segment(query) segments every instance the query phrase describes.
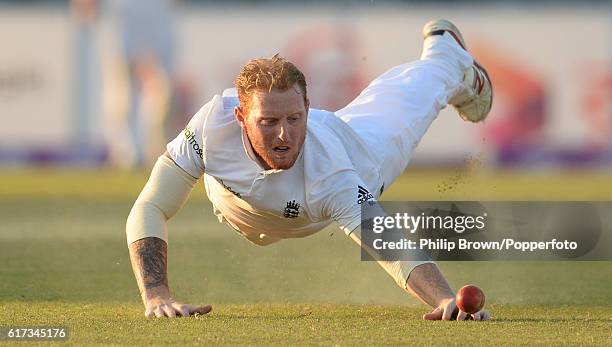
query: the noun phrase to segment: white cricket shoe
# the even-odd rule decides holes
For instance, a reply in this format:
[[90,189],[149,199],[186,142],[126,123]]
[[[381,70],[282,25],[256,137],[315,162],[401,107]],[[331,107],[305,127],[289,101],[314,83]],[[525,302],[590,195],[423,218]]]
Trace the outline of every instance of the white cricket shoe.
[[[493,91],[491,81],[485,69],[474,59],[474,64],[467,71],[464,76],[463,82],[465,89],[448,101],[457,111],[462,119],[473,122],[479,122],[484,120],[490,111],[492,105]],[[463,49],[467,51],[466,45],[460,32],[456,26],[448,20],[438,19],[426,23],[423,28],[423,34],[424,38],[434,35],[442,35],[447,31]]]

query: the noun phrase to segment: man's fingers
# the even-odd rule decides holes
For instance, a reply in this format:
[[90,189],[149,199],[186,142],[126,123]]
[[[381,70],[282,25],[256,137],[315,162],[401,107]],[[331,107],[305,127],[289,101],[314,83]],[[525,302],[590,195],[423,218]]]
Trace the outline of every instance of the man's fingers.
[[162,309],[159,306],[155,308],[154,311],[155,316],[159,318],[164,317],[164,313]]
[[167,317],[173,318],[176,317],[176,313],[174,309],[174,308],[167,304],[163,305],[162,304],[162,309]]
[[468,316],[469,315],[465,312],[460,310],[459,311],[457,315],[457,321],[465,320]]
[[212,311],[212,305],[208,305],[196,307],[189,305],[190,307],[190,314],[206,314]]
[[176,302],[170,302],[156,306],[147,307],[145,311],[145,315],[147,318],[156,317],[160,318],[163,317],[167,317],[174,318],[178,315],[185,317],[196,314],[206,314],[212,311],[212,305],[197,306],[178,303]]
[[452,320],[456,319],[457,321],[468,320],[487,320],[491,319],[491,315],[488,311],[484,310],[477,312],[473,314],[468,314],[458,309],[454,301],[451,301],[438,307],[433,311],[422,316],[422,320]]
[[145,312],[145,316],[149,318],[154,317],[159,317],[157,318],[166,317],[174,318],[178,315],[185,317],[196,314],[206,314],[212,311],[212,305],[198,306],[184,304],[173,302],[164,304],[150,308],[147,308]]
[[440,306],[433,311],[424,315],[423,315],[422,319],[425,320],[440,320],[442,317],[443,310]]
[[444,311],[442,316],[442,320],[452,320],[456,310],[458,310],[453,300],[446,305],[444,307]]
[[189,316],[190,312],[188,305],[177,303],[172,303],[172,307],[183,317],[185,317]]

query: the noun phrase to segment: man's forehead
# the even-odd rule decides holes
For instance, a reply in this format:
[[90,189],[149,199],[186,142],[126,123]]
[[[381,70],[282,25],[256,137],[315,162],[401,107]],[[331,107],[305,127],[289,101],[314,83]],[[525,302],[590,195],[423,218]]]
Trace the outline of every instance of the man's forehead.
[[284,91],[274,90],[269,92],[259,90],[252,93],[251,100],[251,109],[258,109],[267,114],[276,114],[283,115],[289,112],[292,113],[304,111],[305,107],[303,93],[295,86]]

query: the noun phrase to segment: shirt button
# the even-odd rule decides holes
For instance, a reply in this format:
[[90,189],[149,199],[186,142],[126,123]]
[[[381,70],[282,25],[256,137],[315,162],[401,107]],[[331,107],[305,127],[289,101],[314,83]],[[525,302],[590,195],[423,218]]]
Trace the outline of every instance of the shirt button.
[[262,240],[268,236],[264,233],[261,233],[259,236],[260,239]]

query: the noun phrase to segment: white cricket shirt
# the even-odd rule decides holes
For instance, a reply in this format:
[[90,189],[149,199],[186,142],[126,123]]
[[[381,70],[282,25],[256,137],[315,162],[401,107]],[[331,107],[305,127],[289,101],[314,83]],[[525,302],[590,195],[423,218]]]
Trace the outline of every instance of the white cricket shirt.
[[287,238],[305,237],[322,229],[335,220],[347,235],[360,225],[361,203],[378,197],[383,184],[375,156],[358,134],[341,119],[331,112],[311,108],[308,115],[307,130],[304,145],[294,166],[287,170],[264,170],[256,158],[251,146],[234,116],[233,110],[238,104],[237,96],[224,94],[224,96],[216,95],[195,114],[183,132],[167,145],[167,150],[174,161],[189,174],[198,178],[203,175],[208,196],[220,221],[226,223],[255,244],[266,245]]

